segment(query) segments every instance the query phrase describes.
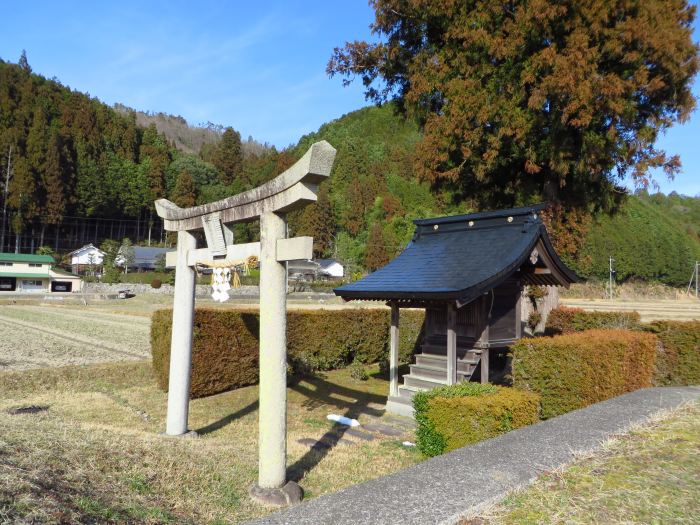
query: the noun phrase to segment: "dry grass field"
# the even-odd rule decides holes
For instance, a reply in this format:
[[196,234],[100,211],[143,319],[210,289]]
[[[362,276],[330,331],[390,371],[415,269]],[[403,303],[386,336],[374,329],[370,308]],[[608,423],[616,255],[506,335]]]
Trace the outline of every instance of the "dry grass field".
[[600,300],[561,298],[561,304],[565,306],[580,308],[591,311],[638,311],[643,322],[649,322],[657,320],[674,320],[679,321],[700,320],[700,300],[691,299],[673,300],[665,300],[661,299],[655,300]]
[[[160,436],[165,426],[166,394],[157,389],[151,372],[149,336],[151,311],[168,306],[171,297],[145,296],[124,301],[102,301],[87,305],[7,304],[0,306],[0,430],[0,523],[234,523],[270,512],[247,498],[247,490],[257,477],[257,386],[191,402],[190,426],[202,436],[192,441]],[[401,420],[391,423],[405,434],[391,437],[375,433],[351,436],[325,419],[332,412],[369,421],[381,417],[388,384],[375,373],[368,381],[353,380],[346,370],[295,383],[289,390],[289,473],[312,497],[400,469],[421,459],[415,450],[401,446],[402,439],[413,439],[411,427]],[[314,449],[297,440],[321,440]],[[39,407],[38,412],[23,412],[26,407]]]
[[[166,394],[156,389],[148,362],[142,361],[8,372],[0,372],[0,523],[235,523],[271,512],[248,499],[247,490],[257,476],[257,387],[250,387],[191,402],[190,426],[202,436],[196,439],[169,438],[159,435],[165,427]],[[395,419],[387,422],[405,434],[391,437],[375,433],[367,441],[331,424],[325,417],[330,413],[352,416],[366,423],[381,416],[388,383],[374,374],[368,381],[353,380],[345,369],[289,386],[289,442],[288,453],[289,477],[298,480],[309,498],[395,471],[420,460],[419,452],[401,445],[403,439],[414,439],[407,422]],[[297,442],[301,439],[321,440],[325,445],[314,448]],[[22,407],[41,407],[38,413],[15,413]]]
[[151,320],[147,317],[118,315],[91,308],[27,305],[1,305],[0,310],[0,371],[141,359],[147,358],[150,354],[149,332]]

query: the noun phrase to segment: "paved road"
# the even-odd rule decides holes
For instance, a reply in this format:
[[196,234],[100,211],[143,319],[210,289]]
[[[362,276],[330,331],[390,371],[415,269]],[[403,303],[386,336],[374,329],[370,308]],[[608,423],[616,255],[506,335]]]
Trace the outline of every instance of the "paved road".
[[320,497],[252,522],[258,525],[320,525],[384,525],[401,524],[406,525],[453,524],[463,515],[502,498],[509,491],[529,484],[542,472],[558,468],[571,462],[577,452],[592,450],[612,435],[640,423],[662,410],[674,408],[686,402],[700,399],[700,387],[666,387],[644,389],[609,400],[527,427],[515,430],[499,437],[428,460],[391,475],[353,486],[333,494]]

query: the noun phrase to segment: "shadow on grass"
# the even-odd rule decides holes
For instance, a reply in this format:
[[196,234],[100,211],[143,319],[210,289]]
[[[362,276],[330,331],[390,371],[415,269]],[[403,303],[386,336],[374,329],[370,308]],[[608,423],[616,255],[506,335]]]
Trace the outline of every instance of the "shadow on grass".
[[[331,405],[337,407],[346,417],[356,418],[363,414],[379,417],[384,414],[384,410],[371,407],[370,404],[382,404],[386,402],[386,396],[371,393],[353,389],[335,384],[318,377],[304,379],[311,387],[304,385],[300,382],[290,386],[290,388],[308,398],[304,405],[314,408],[323,405]],[[309,472],[337,445],[349,428],[342,425],[335,425],[318,440],[320,446],[313,447],[286,470],[288,479],[298,482]],[[343,399],[335,396],[342,396]]]
[[[386,400],[386,396],[347,387],[328,381],[321,377],[291,378],[289,388],[306,397],[301,406],[311,410],[323,406],[335,407],[344,416],[357,419],[362,414],[378,417],[384,415],[384,410],[369,405],[384,404]],[[313,469],[343,437],[348,428],[342,425],[335,425],[319,439],[319,446],[313,447],[297,461],[288,467],[288,479],[298,481],[307,473]],[[196,430],[198,434],[205,435],[216,431],[258,409],[260,403],[256,400],[248,405],[212,423]]]
[[258,409],[259,403],[257,399],[255,401],[244,407],[206,426],[196,429],[197,434],[204,435],[211,433],[220,429]]

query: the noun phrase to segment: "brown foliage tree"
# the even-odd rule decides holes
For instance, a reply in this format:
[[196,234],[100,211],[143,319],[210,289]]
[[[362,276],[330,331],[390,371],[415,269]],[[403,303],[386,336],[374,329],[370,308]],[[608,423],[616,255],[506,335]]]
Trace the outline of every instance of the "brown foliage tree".
[[555,249],[568,262],[581,258],[585,259],[587,255],[581,254],[580,250],[592,224],[592,215],[582,208],[567,209],[559,203],[549,207],[540,214],[543,221],[546,226]]
[[174,203],[181,207],[190,207],[195,205],[196,199],[196,194],[194,182],[192,177],[187,171],[183,171],[178,177],[171,198]]
[[389,250],[387,249],[385,236],[381,224],[375,223],[371,227],[366,247],[364,264],[367,270],[373,271],[382,267],[387,264],[390,260]]
[[313,249],[315,257],[322,257],[330,253],[333,246],[333,237],[335,230],[335,221],[331,204],[329,199],[328,188],[328,184],[323,184],[320,188],[317,202],[305,207],[301,213],[298,222],[298,235],[308,235],[313,237]]
[[674,123],[686,121],[695,104],[690,85],[698,69],[698,49],[691,37],[696,8],[684,0],[649,0],[642,2],[523,0],[505,3],[482,0],[470,2],[418,0],[371,0],[377,14],[371,30],[382,40],[378,43],[350,42],[334,51],[327,68],[329,75],[340,74],[347,84],[360,75],[368,98],[378,103],[394,98],[402,109],[422,122],[425,133],[417,148],[416,171],[424,180],[456,187],[466,197],[478,197],[483,204],[511,205],[543,198],[576,206],[594,204],[606,208],[619,199],[618,183],[629,173],[640,186],[653,182],[647,170],[661,167],[669,176],[679,172],[680,160],[655,147],[656,138]]

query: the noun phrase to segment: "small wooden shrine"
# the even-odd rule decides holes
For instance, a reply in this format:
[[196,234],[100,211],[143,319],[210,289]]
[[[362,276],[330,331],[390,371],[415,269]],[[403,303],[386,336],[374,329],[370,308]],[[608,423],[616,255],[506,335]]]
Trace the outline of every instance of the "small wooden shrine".
[[[521,303],[524,285],[567,286],[578,278],[560,259],[553,248],[539,213],[545,205],[413,221],[416,227],[413,239],[403,252],[384,267],[360,280],[336,289],[335,293],[346,300],[382,300],[391,306],[390,391],[386,410],[405,415],[412,415],[411,398],[415,392],[441,385],[479,379],[484,383],[489,381],[489,357],[494,353],[504,354],[504,350],[521,336],[525,320],[521,319]],[[398,357],[399,308],[424,308],[426,312],[425,328],[420,351],[410,366],[410,373],[403,376],[403,385],[399,386]]]

